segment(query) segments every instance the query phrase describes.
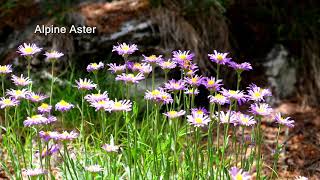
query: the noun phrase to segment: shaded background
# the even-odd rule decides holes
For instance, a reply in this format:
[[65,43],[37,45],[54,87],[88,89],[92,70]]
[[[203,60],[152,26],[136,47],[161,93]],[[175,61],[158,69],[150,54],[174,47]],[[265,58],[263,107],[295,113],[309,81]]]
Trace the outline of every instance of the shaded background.
[[[262,86],[267,86],[272,89],[274,97],[271,103],[280,111],[293,116],[296,120],[297,124],[291,140],[294,145],[291,150],[292,157],[288,157],[283,163],[293,171],[301,170],[300,174],[315,174],[320,172],[320,120],[319,116],[320,94],[320,0],[312,0],[297,1],[291,0],[129,0],[111,1],[69,0],[0,0],[0,59],[2,64],[14,63],[18,70],[23,70],[24,66],[18,62],[17,46],[24,42],[35,43],[46,50],[53,48],[63,52],[66,56],[57,71],[62,70],[69,63],[75,64],[79,69],[83,69],[88,63],[93,61],[116,62],[122,61],[120,57],[111,53],[112,46],[119,42],[126,42],[138,44],[139,52],[133,55],[132,60],[141,60],[141,54],[162,54],[167,57],[171,56],[172,50],[192,50],[196,55],[195,60],[198,64],[203,75],[209,75],[214,72],[214,65],[208,59],[207,54],[212,53],[214,49],[224,52],[230,52],[230,56],[237,62],[249,61],[253,66],[254,70],[244,74],[243,88],[251,82]],[[70,27],[72,25],[96,26],[99,31],[95,34],[51,34],[47,36],[43,34],[34,34],[36,25],[50,25]],[[45,70],[46,64],[42,63],[44,57],[40,55],[32,64],[35,72],[39,77],[43,76],[41,69]],[[225,69],[223,77],[229,89],[235,86],[234,75]],[[156,75],[160,78],[164,75],[160,73]],[[306,154],[301,155],[301,148]],[[174,71],[170,76],[175,77]]]

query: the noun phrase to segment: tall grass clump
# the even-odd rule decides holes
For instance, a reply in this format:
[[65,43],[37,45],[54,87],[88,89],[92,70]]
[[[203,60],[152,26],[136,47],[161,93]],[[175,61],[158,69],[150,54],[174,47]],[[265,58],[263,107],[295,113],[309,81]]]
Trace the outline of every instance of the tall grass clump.
[[[123,57],[125,63],[121,65],[115,63],[107,65],[112,77],[104,72],[106,65],[102,62],[94,62],[87,66],[87,77],[81,78],[72,73],[64,86],[55,82],[60,75],[54,73],[55,64],[61,63],[62,52],[54,51],[45,52],[47,62],[51,63],[51,81],[47,84],[33,84],[30,63],[42,49],[33,44],[25,44],[19,47],[18,53],[22,56],[21,61],[27,64],[27,75],[11,75],[15,89],[5,89],[5,82],[13,71],[11,65],[0,66],[0,74],[2,78],[2,96],[0,103],[4,119],[1,123],[1,168],[10,179],[161,179],[231,179],[238,180],[255,178],[257,179],[278,178],[277,163],[283,147],[278,137],[283,130],[294,125],[293,120],[274,113],[272,109],[265,101],[271,95],[270,91],[252,84],[245,90],[241,89],[241,74],[253,69],[249,63],[236,63],[225,53],[214,52],[208,55],[210,60],[216,64],[216,77],[204,77],[197,74],[199,67],[193,62],[194,54],[189,51],[174,51],[171,60],[159,55],[143,56],[142,62],[132,62],[129,56],[139,49],[136,45],[123,43],[113,47],[113,51]],[[278,132],[275,142],[274,161],[271,174],[264,174],[263,137],[262,122],[271,117],[278,123]],[[230,67],[235,73],[236,89],[226,89],[222,83],[220,69]],[[195,99],[199,93],[198,86],[204,86],[210,93],[208,99],[210,106],[206,108],[197,106]],[[159,87],[155,87],[155,69],[158,65],[165,73],[165,83]],[[168,73],[173,69],[181,70],[181,79],[168,79]],[[138,93],[138,83],[146,83],[146,92]],[[48,91],[40,93],[36,90],[42,86],[47,86]],[[150,75],[153,84],[148,88],[146,79]]]

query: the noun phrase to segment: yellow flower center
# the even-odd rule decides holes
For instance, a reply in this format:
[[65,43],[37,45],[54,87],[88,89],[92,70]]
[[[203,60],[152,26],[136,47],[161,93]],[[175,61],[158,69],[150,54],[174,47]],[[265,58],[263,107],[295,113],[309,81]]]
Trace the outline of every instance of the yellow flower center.
[[203,120],[204,119],[198,117],[194,119],[197,124],[202,124]]
[[220,100],[221,100],[225,97],[223,95],[219,94],[218,94],[214,97]]
[[135,63],[134,66],[136,68],[141,68],[143,66],[139,63]]
[[63,100],[62,100],[58,103],[62,106],[69,106],[69,103]]
[[239,172],[235,177],[236,180],[243,180],[243,177]]
[[241,120],[243,123],[248,123],[249,121],[249,119],[245,117],[242,117]]
[[210,80],[206,83],[209,85],[214,85],[215,83],[215,81],[211,80]]
[[12,103],[13,102],[9,99],[4,99],[3,102],[5,105],[8,105]]
[[222,61],[223,60],[223,56],[219,54],[216,56],[216,58],[217,60]]
[[185,54],[180,54],[179,57],[180,59],[185,60],[187,57],[187,55]]
[[34,115],[30,117],[32,118],[30,119],[37,119],[41,117],[41,115]]
[[173,64],[169,61],[168,61],[164,62],[165,67],[166,66],[169,66]]
[[44,109],[46,109],[50,106],[48,104],[44,103],[42,103],[40,107]]
[[166,95],[162,95],[162,99],[164,100],[168,99],[168,96]]
[[121,102],[116,102],[115,101],[114,106],[118,108],[122,107],[122,106]]
[[169,111],[169,113],[167,113],[171,116],[173,116],[177,115],[177,112],[175,111]]
[[127,45],[123,45],[122,48],[122,50],[127,51],[131,48]]
[[40,96],[38,95],[33,95],[32,98],[36,100],[40,99]]
[[0,66],[0,71],[7,71],[9,69],[5,66]]
[[261,97],[261,93],[259,92],[255,92],[254,91],[253,96],[257,98]]
[[156,96],[160,94],[160,91],[158,90],[154,90],[150,93],[154,96]]
[[92,67],[97,68],[98,66],[98,64],[97,63],[93,63],[92,66]]
[[22,83],[26,82],[25,79],[20,78],[16,80],[20,83]]
[[157,57],[154,55],[150,55],[152,56],[147,57],[152,60],[156,60]]
[[127,77],[130,78],[134,78],[135,77],[134,74],[128,74]]
[[229,93],[232,95],[236,95],[237,93],[238,92],[234,90],[230,90]]
[[105,105],[106,103],[106,101],[102,100],[98,101],[98,104],[101,105]]
[[32,53],[33,52],[33,48],[31,47],[27,47],[23,50],[27,53]]
[[180,85],[176,83],[172,85],[175,87],[173,88],[179,88],[180,86]]
[[205,113],[201,110],[197,110],[196,113],[196,114],[201,115]]
[[192,78],[191,81],[193,83],[197,83],[198,79],[199,78]]
[[22,95],[24,93],[20,90],[18,90],[14,93],[16,93],[16,95]]

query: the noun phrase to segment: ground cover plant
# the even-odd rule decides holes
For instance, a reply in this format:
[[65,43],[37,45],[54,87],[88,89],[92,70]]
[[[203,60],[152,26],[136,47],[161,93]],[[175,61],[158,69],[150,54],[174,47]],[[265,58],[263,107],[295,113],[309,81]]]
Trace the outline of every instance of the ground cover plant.
[[[283,130],[294,126],[294,120],[277,113],[266,103],[266,99],[271,97],[271,91],[252,84],[248,87],[240,87],[242,73],[253,69],[248,62],[238,63],[231,59],[227,53],[214,52],[208,55],[209,60],[216,63],[216,77],[206,77],[199,75],[197,66],[192,60],[195,55],[189,51],[173,51],[172,57],[168,58],[158,55],[143,55],[141,62],[130,61],[130,55],[139,49],[136,44],[122,44],[114,45],[113,52],[123,57],[125,64],[114,63],[106,65],[102,62],[91,63],[86,67],[87,75],[80,77],[72,70],[66,78],[54,73],[54,68],[61,60],[63,53],[49,49],[45,53],[47,63],[51,64],[51,81],[48,89],[33,83],[30,62],[43,50],[34,44],[22,44],[17,51],[21,56],[21,61],[26,64],[27,74],[16,74],[12,65],[0,65],[0,72],[2,79],[2,94],[0,105],[3,113],[1,147],[2,158],[0,162],[9,179],[231,179],[235,180],[262,179],[276,179],[278,175],[277,163],[283,148],[283,143],[278,141],[279,133]],[[261,147],[263,143],[263,130],[260,123],[265,120],[273,121],[279,127],[273,154],[274,161],[271,174],[265,174],[263,170],[265,166]],[[227,68],[235,72],[236,89],[228,89],[220,77],[220,68]],[[211,94],[207,97],[211,105],[207,108],[195,106],[195,98],[199,93],[198,86],[204,86]],[[159,87],[155,87],[155,69],[158,65],[165,73],[165,82]],[[137,91],[137,84],[146,82],[146,91],[142,95],[131,93],[132,89]],[[168,73],[173,69],[181,70],[181,79],[168,79]],[[57,82],[58,78],[65,78],[68,83],[63,88]],[[149,75],[152,79],[151,88],[145,80]]]

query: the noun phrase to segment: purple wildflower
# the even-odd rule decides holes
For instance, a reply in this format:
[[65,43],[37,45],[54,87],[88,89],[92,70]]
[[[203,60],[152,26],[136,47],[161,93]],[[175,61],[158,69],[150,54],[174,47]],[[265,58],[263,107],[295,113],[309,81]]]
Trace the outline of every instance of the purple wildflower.
[[56,121],[58,119],[54,118],[56,117],[50,116],[50,118],[47,118],[42,115],[38,114],[39,115],[34,115],[30,117],[28,117],[26,118],[28,119],[23,122],[24,126],[28,127],[32,126],[39,125],[49,124]]
[[18,49],[17,53],[18,52],[21,56],[32,56],[41,51],[43,49],[36,46],[38,45],[32,44],[28,44],[24,43],[24,44],[19,46]]
[[63,100],[62,100],[55,105],[55,110],[63,112],[68,111],[74,107],[74,105]]
[[173,60],[177,63],[181,65],[182,65],[186,62],[189,62],[193,60],[191,59],[195,56],[194,55],[193,53],[190,53],[190,51],[183,51],[177,50],[179,51],[173,51]]
[[19,101],[13,98],[8,98],[2,97],[0,100],[0,108],[3,109],[5,108],[17,106],[19,103]]
[[270,108],[270,106],[268,104],[264,103],[257,104],[255,103],[256,104],[251,104],[250,109],[253,114],[264,116],[270,115],[272,112],[272,108]]
[[50,113],[52,108],[52,106],[47,104],[48,103],[42,103],[37,109],[39,113],[43,114],[48,113]]
[[242,170],[243,169],[239,169],[236,167],[232,167],[229,171],[229,172],[231,179],[232,180],[250,180],[251,178],[250,174],[249,173]]
[[185,77],[185,82],[190,85],[193,86],[199,86],[201,85],[203,81],[203,77],[201,76],[196,75],[192,77]]
[[0,75],[3,75],[8,74],[12,72],[12,65],[0,65]]
[[111,63],[106,65],[110,66],[109,67],[108,71],[109,69],[112,73],[116,74],[120,74],[123,73],[126,69],[126,65],[118,65],[114,63],[113,64]]
[[110,101],[111,105],[110,103],[110,107],[109,111],[125,111],[127,112],[132,110],[132,102],[129,100],[123,100],[119,101],[115,100],[116,101]]
[[293,120],[289,117],[285,118],[281,116],[281,113],[277,113],[275,117],[275,120],[278,124],[283,125],[284,125],[290,128],[293,127],[294,127],[294,120]]
[[146,78],[140,73],[139,73],[136,75],[132,74],[128,74],[122,73],[121,75],[117,75],[117,77],[115,79],[118,81],[125,81],[123,82],[127,84],[128,83],[130,84],[131,83],[135,84],[140,83],[138,82],[142,80]]
[[235,70],[240,73],[243,71],[247,71],[252,70],[252,67],[250,63],[246,62],[238,64],[239,63],[233,62],[229,62],[229,67],[233,68]]
[[22,175],[25,176],[36,176],[43,175],[48,173],[47,170],[45,170],[41,168],[36,168],[34,169],[23,169],[22,171]]
[[176,111],[172,110],[174,111],[169,111],[165,113],[163,113],[164,115],[168,117],[168,119],[175,119],[181,116],[185,115],[186,112],[184,110]]
[[207,109],[204,108],[204,107],[201,107],[197,108],[192,108],[191,110],[191,114],[194,115],[208,115],[208,113]]
[[90,79],[84,78],[86,79],[82,79],[80,78],[78,82],[76,79],[77,88],[81,90],[91,90],[97,87],[97,85],[93,83]]
[[133,44],[131,45],[124,43],[122,44],[118,44],[118,46],[113,46],[113,48],[112,52],[116,51],[119,55],[126,56],[132,54],[137,50],[138,50],[137,45]]
[[214,49],[214,54],[208,54],[209,57],[211,61],[212,61],[218,64],[224,65],[230,61],[232,59],[230,58],[225,57],[229,54],[227,53],[220,53],[215,50]]
[[210,98],[210,103],[214,103],[216,104],[223,105],[227,103],[229,103],[229,102],[228,98],[219,93],[217,93],[217,94],[213,96],[211,95],[208,96],[209,100]]
[[9,89],[11,90],[7,90],[6,94],[10,97],[19,100],[17,99],[22,99],[26,98],[26,97],[28,94],[28,90],[26,89],[20,89],[22,90],[18,89],[19,90]]
[[110,100],[109,102],[109,99],[100,99],[102,100],[92,101],[91,100],[90,105],[95,108],[96,111],[103,110],[109,110],[110,112],[111,104],[112,104]]
[[46,56],[46,60],[49,61],[54,61],[58,59],[64,55],[63,53],[53,50],[52,50],[48,52],[44,52],[46,53],[44,55]]
[[168,61],[162,61],[157,64],[165,71],[168,71],[175,68],[176,67],[176,63],[170,60],[166,60]]
[[240,105],[245,102],[246,102],[245,93],[244,95],[243,91],[237,90],[227,90],[223,88],[222,89],[222,95],[227,96],[225,97],[229,98],[230,101],[233,100],[239,101],[238,102]]
[[162,55],[159,55],[158,57],[155,55],[147,56],[143,55],[144,59],[141,61],[144,62],[151,64],[153,66],[157,63],[161,62],[162,61],[163,61]]
[[84,97],[84,99],[88,101],[89,102],[96,102],[101,100],[105,100],[107,101],[109,100],[107,91],[104,91],[101,95],[100,90],[98,93],[94,94],[89,94]]
[[172,79],[171,81],[170,79],[168,83],[165,83],[165,89],[169,91],[174,91],[174,92],[182,90],[185,90],[185,82],[182,80],[176,80]]
[[201,127],[205,126],[211,121],[209,117],[209,116],[201,114],[191,114],[193,115],[188,115],[187,118],[187,120],[190,124],[195,126],[196,127]]
[[202,83],[209,91],[213,92],[221,90],[220,89],[220,86],[223,84],[219,84],[223,81],[219,79],[220,80],[217,80],[213,77],[206,77],[204,78],[203,79]]
[[32,82],[28,77],[24,77],[22,73],[20,76],[20,77],[14,75],[13,74],[11,79],[16,86],[20,86],[23,87],[28,85],[32,83]]
[[49,97],[40,93],[29,92],[26,97],[27,97],[27,99],[31,101],[36,103],[39,102],[40,102],[46,99],[47,98]]
[[263,89],[254,84],[251,84],[248,88],[248,96],[247,94],[248,99],[256,102],[261,102],[265,101],[264,97],[268,96],[272,96],[272,94],[269,89]]
[[247,115],[240,113],[236,113],[237,123],[243,126],[251,126],[255,124],[256,124],[256,122],[252,116]]
[[104,68],[104,64],[101,62],[97,63],[99,64],[95,63],[91,63],[87,66],[86,70],[88,71],[86,72],[96,72],[101,69]]

